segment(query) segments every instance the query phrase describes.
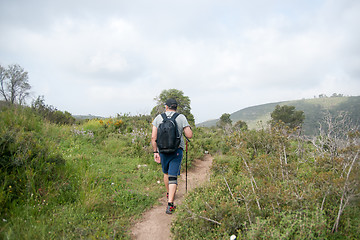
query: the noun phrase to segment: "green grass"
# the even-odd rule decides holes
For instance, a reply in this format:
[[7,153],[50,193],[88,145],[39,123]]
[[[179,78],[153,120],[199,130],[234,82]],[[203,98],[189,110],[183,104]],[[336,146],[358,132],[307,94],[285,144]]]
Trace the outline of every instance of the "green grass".
[[[132,222],[140,216],[142,212],[152,206],[164,191],[162,184],[156,183],[162,179],[160,166],[153,161],[148,138],[142,138],[130,133],[121,134],[114,128],[105,128],[93,122],[78,126],[62,126],[50,124],[44,124],[37,118],[28,113],[18,112],[16,117],[3,112],[1,116],[6,117],[12,122],[11,117],[18,118],[20,122],[29,122],[28,127],[31,131],[32,140],[35,144],[37,140],[35,132],[41,131],[41,142],[44,149],[54,149],[63,157],[65,164],[58,167],[59,174],[57,178],[40,183],[33,177],[33,190],[15,198],[7,203],[7,211],[1,211],[0,233],[0,239],[125,239],[129,239],[129,229]],[[17,189],[15,180],[10,185],[7,179],[18,179],[12,176],[2,173],[1,184],[4,188],[0,193],[11,194]],[[18,131],[16,142],[29,134],[26,130]],[[13,132],[11,125],[2,131]],[[32,176],[38,175],[37,171],[32,170]],[[12,147],[12,142],[4,142]],[[28,179],[27,175],[20,179]]]
[[[0,129],[8,138],[0,138],[2,154],[15,163],[7,172],[0,172],[0,198],[2,206],[0,220],[0,239],[130,239],[130,229],[133,223],[163,195],[165,189],[162,183],[163,176],[160,164],[154,163],[152,149],[150,145],[151,121],[147,116],[132,117],[124,116],[114,119],[91,120],[72,126],[51,124],[43,121],[29,110],[18,110],[0,110],[0,116],[5,124]],[[16,155],[12,155],[7,149],[17,153],[21,146],[26,146],[24,153],[33,152],[32,146],[38,148],[41,155],[30,158],[33,154],[24,155],[24,162],[29,162],[26,168],[16,167]],[[188,167],[196,156],[201,156],[205,148],[211,145],[205,145],[195,139],[189,146]],[[45,164],[39,165],[38,161],[49,161],[48,157],[60,155],[61,163],[50,168]],[[56,174],[50,178],[46,177],[47,169],[56,170]],[[25,137],[30,138],[33,145],[21,144]],[[199,134],[203,133],[193,130]]]
[[[57,186],[48,186],[49,190],[44,196],[31,200],[23,205],[14,208],[11,216],[1,230],[1,234],[4,238],[13,239],[61,239],[102,238],[107,239],[111,238],[120,239],[129,238],[128,230],[132,221],[136,219],[143,211],[153,205],[163,191],[162,187],[156,182],[162,178],[159,166],[151,161],[152,154],[145,157],[123,157],[115,146],[109,147],[106,142],[99,145],[70,137],[59,145],[65,157],[69,175],[64,177],[63,181]],[[122,145],[120,140],[118,146]]]
[[[325,98],[318,98],[303,100],[303,102],[307,104],[318,105],[322,106],[324,108],[329,109],[339,105],[340,104],[344,103],[349,99],[346,97],[329,97]],[[289,105],[291,105],[291,102],[289,102]],[[293,102],[296,103],[296,101]]]

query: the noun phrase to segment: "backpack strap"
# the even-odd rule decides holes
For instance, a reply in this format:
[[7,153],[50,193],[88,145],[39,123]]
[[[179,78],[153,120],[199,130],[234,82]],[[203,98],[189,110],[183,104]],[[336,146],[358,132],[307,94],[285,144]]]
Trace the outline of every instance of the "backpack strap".
[[[175,120],[180,114],[176,112],[172,115],[171,120],[175,121]],[[163,119],[163,121],[167,120],[168,118],[166,114],[167,113],[161,113],[161,115]]]
[[181,135],[178,130],[178,126],[176,120],[176,119],[180,114],[176,112],[172,115],[171,119],[174,123],[176,128],[176,137],[179,138],[180,138]]
[[167,118],[167,117],[165,113],[161,113],[162,119],[163,117],[163,123]]
[[175,120],[179,115],[180,114],[176,112],[171,116],[173,117],[171,117],[174,122]]

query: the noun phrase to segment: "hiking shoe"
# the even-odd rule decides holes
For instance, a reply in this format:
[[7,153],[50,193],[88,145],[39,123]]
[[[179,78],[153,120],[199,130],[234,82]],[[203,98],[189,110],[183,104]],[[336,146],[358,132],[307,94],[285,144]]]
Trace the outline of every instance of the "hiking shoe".
[[168,205],[166,210],[166,214],[171,214],[175,212],[176,206],[172,205]]

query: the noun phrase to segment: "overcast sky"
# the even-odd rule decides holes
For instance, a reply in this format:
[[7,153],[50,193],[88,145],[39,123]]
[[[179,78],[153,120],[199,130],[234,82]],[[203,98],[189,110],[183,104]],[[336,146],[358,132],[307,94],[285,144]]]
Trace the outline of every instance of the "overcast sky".
[[19,64],[28,72],[33,98],[43,94],[46,103],[73,114],[114,116],[118,113],[148,114],[155,105],[154,99],[162,90],[173,88],[181,90],[190,98],[192,111],[197,123],[220,117],[224,113],[231,113],[244,108],[265,103],[314,97],[324,93],[329,96],[335,93],[356,96],[360,95],[360,0],[354,0],[202,0],[63,0],[59,1],[39,0],[0,0],[0,65]]

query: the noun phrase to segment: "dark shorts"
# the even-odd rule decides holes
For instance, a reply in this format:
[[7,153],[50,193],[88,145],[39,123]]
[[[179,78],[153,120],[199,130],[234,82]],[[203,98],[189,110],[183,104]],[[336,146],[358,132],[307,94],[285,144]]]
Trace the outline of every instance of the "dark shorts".
[[175,153],[167,154],[160,153],[161,162],[162,168],[163,173],[175,176],[180,175],[181,162],[182,160],[183,155],[183,151],[180,147]]

